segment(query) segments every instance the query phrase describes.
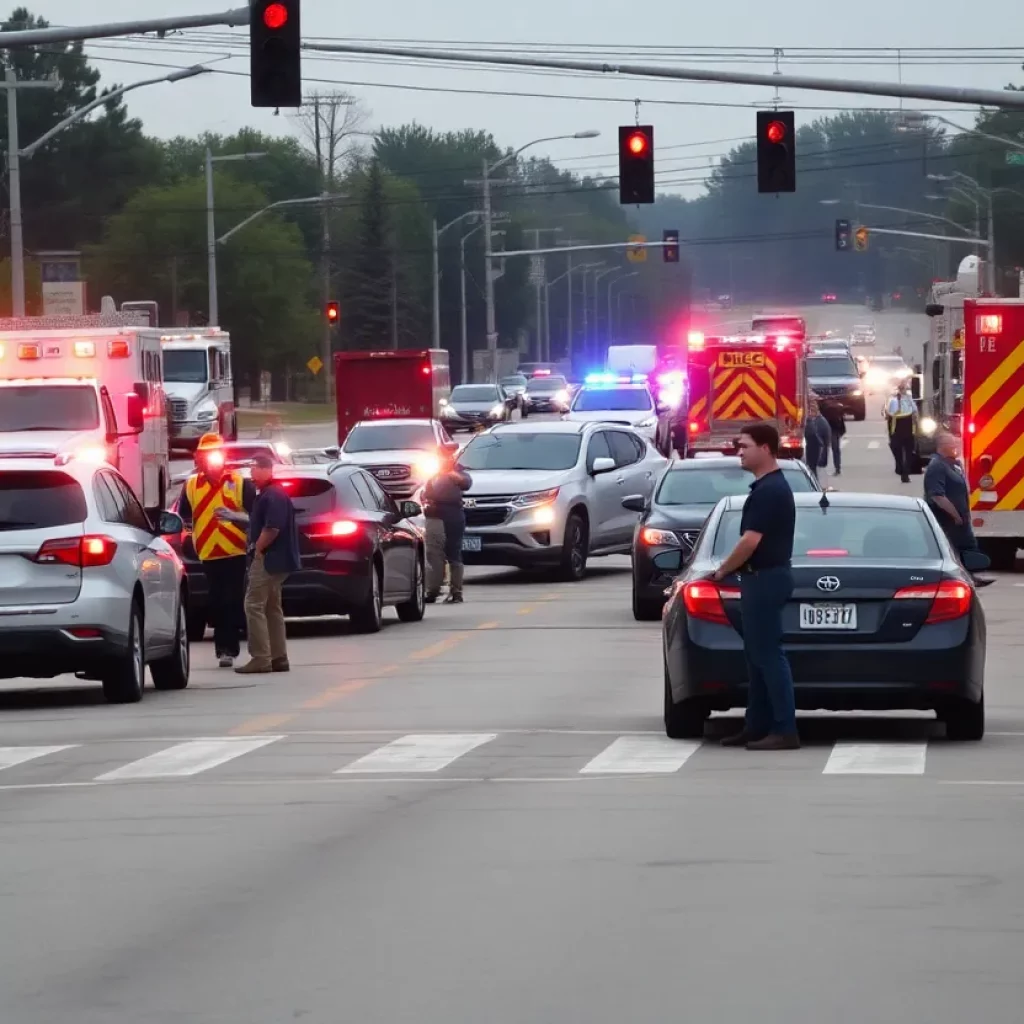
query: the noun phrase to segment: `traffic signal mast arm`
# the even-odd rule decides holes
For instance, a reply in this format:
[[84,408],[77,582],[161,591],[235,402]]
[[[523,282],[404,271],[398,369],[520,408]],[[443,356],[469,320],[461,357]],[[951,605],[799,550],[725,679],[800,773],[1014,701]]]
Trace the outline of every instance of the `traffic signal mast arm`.
[[653,248],[678,247],[679,241],[628,242],[597,244],[585,244],[511,251],[498,251],[486,254],[490,258],[504,258],[517,256],[536,255],[579,251]]

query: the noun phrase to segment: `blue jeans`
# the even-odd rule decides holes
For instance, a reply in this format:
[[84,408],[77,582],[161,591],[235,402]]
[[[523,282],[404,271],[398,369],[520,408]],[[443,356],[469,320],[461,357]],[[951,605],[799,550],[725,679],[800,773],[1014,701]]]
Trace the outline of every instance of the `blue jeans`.
[[749,673],[749,692],[745,723],[747,733],[757,738],[767,734],[792,735],[797,733],[793,679],[790,666],[782,645],[783,628],[782,617],[783,609],[794,588],[791,569],[786,567],[741,574],[741,607],[744,647]]

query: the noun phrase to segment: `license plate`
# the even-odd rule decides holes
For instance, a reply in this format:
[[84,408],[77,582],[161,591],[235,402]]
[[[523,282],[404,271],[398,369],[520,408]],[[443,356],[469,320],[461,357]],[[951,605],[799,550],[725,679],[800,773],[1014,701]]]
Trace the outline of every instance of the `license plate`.
[[800,628],[808,630],[857,630],[857,625],[856,605],[852,604],[826,603],[800,604]]
[[480,552],[482,549],[482,538],[475,536],[465,536],[462,541],[462,550],[469,552]]

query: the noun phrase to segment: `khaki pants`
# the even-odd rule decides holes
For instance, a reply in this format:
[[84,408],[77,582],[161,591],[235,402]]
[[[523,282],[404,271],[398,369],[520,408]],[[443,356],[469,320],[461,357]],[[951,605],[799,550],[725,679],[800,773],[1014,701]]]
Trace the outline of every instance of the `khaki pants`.
[[254,662],[265,664],[287,658],[285,621],[282,606],[282,588],[288,574],[270,574],[265,571],[263,556],[256,556],[250,568],[244,604],[247,623],[249,653]]

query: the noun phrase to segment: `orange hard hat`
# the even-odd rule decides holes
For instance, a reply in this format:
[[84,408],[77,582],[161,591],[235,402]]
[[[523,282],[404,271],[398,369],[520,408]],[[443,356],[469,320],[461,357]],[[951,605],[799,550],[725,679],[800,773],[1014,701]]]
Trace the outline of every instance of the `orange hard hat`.
[[220,435],[216,433],[207,433],[201,437],[198,443],[197,451],[210,451],[224,447],[224,438]]

